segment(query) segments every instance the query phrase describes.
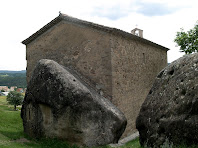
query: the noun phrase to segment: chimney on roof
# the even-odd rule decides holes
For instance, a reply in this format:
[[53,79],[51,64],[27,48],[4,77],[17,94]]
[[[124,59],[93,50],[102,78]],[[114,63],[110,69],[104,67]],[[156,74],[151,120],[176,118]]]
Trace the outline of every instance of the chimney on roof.
[[140,37],[143,38],[143,30],[136,28],[131,31],[132,34]]

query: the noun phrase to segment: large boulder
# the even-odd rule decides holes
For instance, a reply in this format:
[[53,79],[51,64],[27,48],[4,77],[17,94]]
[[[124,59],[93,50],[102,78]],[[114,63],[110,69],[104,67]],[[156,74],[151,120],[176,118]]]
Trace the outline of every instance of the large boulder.
[[198,54],[191,54],[183,57],[175,61],[169,65],[158,74],[152,87],[147,97],[142,106],[138,117],[136,121],[136,126],[139,131],[140,136],[140,140],[141,146],[145,144],[152,147],[158,147],[164,143],[168,141],[176,145],[184,143],[190,145],[194,143],[198,145]]
[[55,138],[66,140],[70,143],[89,147],[109,144],[110,143],[117,143],[125,129],[127,121],[123,113],[116,108],[110,101],[101,96],[94,90],[87,85],[73,70],[66,68],[51,60],[44,59],[39,61],[34,71],[31,79],[29,83],[23,104],[21,114],[25,133],[32,137],[38,138],[42,137]]

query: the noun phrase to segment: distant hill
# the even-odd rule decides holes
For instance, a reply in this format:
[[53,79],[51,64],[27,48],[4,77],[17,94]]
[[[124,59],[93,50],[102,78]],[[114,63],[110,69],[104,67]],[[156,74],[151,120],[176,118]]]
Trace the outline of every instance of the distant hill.
[[0,73],[26,73],[26,70],[16,71],[4,70],[0,70]]
[[9,86],[7,87],[15,86],[25,88],[27,87],[26,78],[26,70],[18,71],[1,70],[0,70],[0,86]]

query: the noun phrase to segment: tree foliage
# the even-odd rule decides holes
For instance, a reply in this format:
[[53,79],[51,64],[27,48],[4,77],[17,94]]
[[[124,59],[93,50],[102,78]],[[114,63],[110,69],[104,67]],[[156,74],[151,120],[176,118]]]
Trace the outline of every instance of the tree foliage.
[[10,91],[7,97],[7,102],[12,105],[14,105],[14,110],[16,110],[16,108],[18,105],[22,105],[22,104],[24,97],[21,93],[15,91],[11,91],[11,93]]
[[198,21],[192,30],[191,28],[190,30],[186,32],[182,29],[181,28],[180,32],[177,32],[175,40],[174,40],[180,48],[181,52],[185,52],[185,54],[189,54],[191,53],[198,52]]
[[[0,82],[1,86],[9,86],[7,87],[16,86],[21,88],[25,88],[27,87],[26,78],[26,73],[0,73]],[[6,75],[8,76],[5,76]]]

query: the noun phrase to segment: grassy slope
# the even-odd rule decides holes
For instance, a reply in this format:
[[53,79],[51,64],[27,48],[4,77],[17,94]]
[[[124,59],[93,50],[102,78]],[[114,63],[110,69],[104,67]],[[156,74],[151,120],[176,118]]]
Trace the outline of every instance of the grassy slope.
[[[66,143],[61,141],[55,140],[32,140],[25,135],[24,136],[22,122],[20,115],[20,111],[13,111],[13,106],[9,106],[6,101],[6,97],[2,96],[0,96],[0,147],[3,148],[12,148],[10,147],[19,148],[29,148],[27,147],[36,148],[57,148],[64,147],[69,148],[69,145]],[[21,140],[18,140],[23,138],[25,138],[29,139],[30,142],[22,143],[24,142],[17,142]],[[73,148],[75,147],[74,145]]]
[[[6,97],[4,96],[0,96],[0,148],[48,148],[78,148],[75,146],[70,146],[65,142],[64,142],[57,140],[51,140],[47,139],[39,140],[32,139],[27,136],[23,133],[23,129],[22,120],[20,116],[20,107],[18,107],[19,111],[13,111],[13,106],[8,105],[6,101]],[[136,140],[131,141],[120,147],[121,148],[141,148],[138,139],[134,139]],[[29,142],[21,142],[23,141],[18,139],[24,139],[22,138],[28,139]],[[104,146],[102,147],[97,147],[100,148],[112,148],[109,146]],[[195,145],[190,148],[197,148],[198,146],[196,145]],[[181,146],[177,148],[181,148],[186,148],[186,146]],[[166,147],[167,148],[168,147],[164,145],[164,148]],[[176,148],[176,147],[173,146],[173,148]]]
[[[0,148],[12,148],[10,147],[17,148],[29,148],[27,147],[36,148],[63,148],[61,147],[68,148],[78,148],[75,146],[70,146],[65,142],[64,142],[57,140],[49,140],[45,139],[41,140],[35,140],[30,138],[25,135],[24,136],[23,129],[22,120],[20,116],[20,111],[13,111],[13,106],[8,105],[6,101],[6,97],[4,96],[0,96]],[[132,148],[139,148],[139,144],[138,140],[133,141],[135,142],[130,142],[130,143],[123,146],[120,148],[128,148],[132,146]],[[25,138],[29,140],[30,141],[25,143],[21,142],[17,142],[20,140],[18,139],[22,139]],[[110,148],[110,146],[105,146],[103,147],[99,147],[102,148]]]
[[18,111],[13,111],[13,109],[7,106],[6,100],[4,96],[0,96],[0,140],[0,146],[1,148],[6,147],[24,147],[19,143],[14,143],[15,138],[16,139],[20,139],[18,138],[23,137],[23,133],[22,124],[20,116],[20,112]]

